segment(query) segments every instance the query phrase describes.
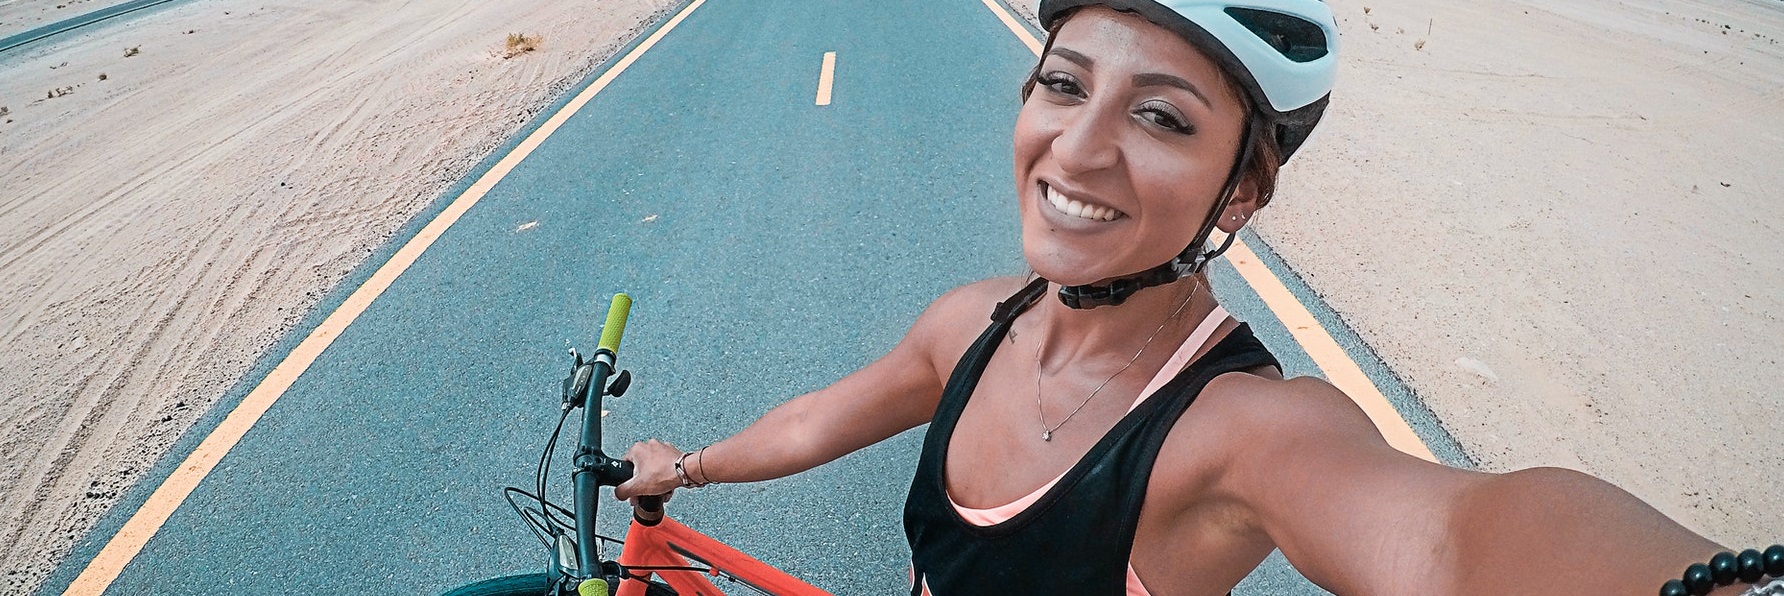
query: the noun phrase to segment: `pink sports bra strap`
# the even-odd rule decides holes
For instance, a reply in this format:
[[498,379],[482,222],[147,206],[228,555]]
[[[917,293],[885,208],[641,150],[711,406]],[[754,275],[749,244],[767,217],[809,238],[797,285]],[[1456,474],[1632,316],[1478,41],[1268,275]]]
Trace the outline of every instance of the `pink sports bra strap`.
[[1189,365],[1193,356],[1205,346],[1212,334],[1230,317],[1223,307],[1217,305],[1192,333],[1141,392],[1127,411],[1132,411],[1176,376]]
[[[1229,316],[1222,306],[1217,307],[1203,320],[1143,390],[1129,408],[1130,413],[1188,366],[1192,358],[1208,341],[1214,332]],[[1025,496],[1007,504],[985,509],[975,509],[962,506],[950,500],[957,513],[967,522],[981,526],[992,526],[1011,519],[1037,501],[1064,477],[1063,473]]]

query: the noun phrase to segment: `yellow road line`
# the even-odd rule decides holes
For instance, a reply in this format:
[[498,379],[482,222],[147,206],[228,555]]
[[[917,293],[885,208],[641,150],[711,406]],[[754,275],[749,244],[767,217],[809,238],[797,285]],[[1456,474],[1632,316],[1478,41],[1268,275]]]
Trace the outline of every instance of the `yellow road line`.
[[163,524],[239,440],[337,337],[455,222],[568,119],[706,0],[694,0],[547,120],[457,198],[381,266],[259,383],[170,475],[100,551],[65,592],[69,595],[102,594]]
[[1327,380],[1350,397],[1365,412],[1391,445],[1397,449],[1432,462],[1437,461],[1432,453],[1375,385],[1307,309],[1261,261],[1242,239],[1237,239],[1227,253],[1227,258],[1323,372]]
[[985,6],[989,9],[1038,57],[1044,46],[1026,27],[1018,21],[1016,17],[998,5],[996,0],[982,0]]
[[820,76],[817,89],[815,103],[819,106],[829,106],[831,102],[836,52],[826,52],[823,56]]
[[[1258,258],[1242,239],[1237,239],[1227,253],[1228,259],[1324,374],[1327,380],[1351,398],[1368,416],[1392,447],[1434,463],[1437,459],[1376,386],[1308,310]],[[981,0],[1038,58],[1043,45],[1032,33],[994,0]]]

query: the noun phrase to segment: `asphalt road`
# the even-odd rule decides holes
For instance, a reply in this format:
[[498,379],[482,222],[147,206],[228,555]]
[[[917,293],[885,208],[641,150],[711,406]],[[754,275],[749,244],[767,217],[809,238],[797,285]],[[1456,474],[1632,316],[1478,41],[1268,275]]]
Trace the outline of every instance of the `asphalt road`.
[[95,10],[71,19],[67,19],[0,38],[0,53],[40,40],[112,19],[164,4],[172,0],[132,0]]
[[[725,437],[786,398],[824,385],[885,352],[929,301],[954,286],[984,277],[1022,273],[1008,159],[1018,86],[1034,57],[979,1],[959,0],[795,2],[710,0],[689,16],[519,164],[364,312],[304,373],[178,509],[111,585],[115,594],[372,593],[432,594],[483,577],[542,569],[546,555],[500,499],[502,485],[527,485],[553,421],[566,347],[592,348],[609,294],[625,290],[637,299],[620,359],[638,378],[606,419],[609,452],[650,436],[693,447]],[[686,523],[837,594],[885,594],[905,591],[908,558],[899,513],[919,448],[921,428],[793,478],[744,486],[717,486],[675,500],[670,512]],[[1223,303],[1254,326],[1295,375],[1318,371],[1235,272],[1222,263],[1213,271]],[[231,404],[229,398],[83,544],[43,590],[57,594]],[[1290,274],[1284,278],[1338,335],[1441,458],[1460,464],[1446,436]],[[1322,594],[1275,558],[1239,588],[1238,594]],[[825,52],[837,53],[832,103],[814,105],[820,65]],[[616,531],[626,511],[610,505],[603,520]],[[260,366],[261,375],[297,341],[289,339]],[[312,326],[352,288],[347,286],[310,319]]]

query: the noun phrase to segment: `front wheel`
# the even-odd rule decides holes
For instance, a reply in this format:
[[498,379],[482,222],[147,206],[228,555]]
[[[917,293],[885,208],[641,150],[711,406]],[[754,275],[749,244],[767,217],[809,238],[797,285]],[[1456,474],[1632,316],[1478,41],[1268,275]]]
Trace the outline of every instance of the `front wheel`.
[[473,583],[448,591],[442,596],[550,596],[553,586],[545,573],[537,573],[494,578]]
[[[485,580],[459,587],[441,596],[551,596],[553,588],[552,581],[543,573],[508,576]],[[647,596],[677,596],[677,592],[666,584],[654,580],[648,582]]]

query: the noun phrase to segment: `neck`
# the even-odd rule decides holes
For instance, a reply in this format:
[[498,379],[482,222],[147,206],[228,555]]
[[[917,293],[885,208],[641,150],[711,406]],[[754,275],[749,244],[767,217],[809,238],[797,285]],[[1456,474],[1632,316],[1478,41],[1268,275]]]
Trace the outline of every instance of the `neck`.
[[1038,300],[1026,320],[1032,321],[1029,332],[1035,333],[1044,349],[1040,355],[1043,370],[1054,371],[1074,362],[1082,363],[1131,359],[1152,337],[1152,345],[1146,348],[1148,361],[1158,356],[1155,352],[1171,352],[1158,346],[1179,344],[1218,304],[1209,290],[1205,275],[1195,275],[1164,285],[1137,292],[1122,305],[1087,309],[1071,309],[1052,297],[1059,288],[1057,284],[1050,284],[1048,292]]

